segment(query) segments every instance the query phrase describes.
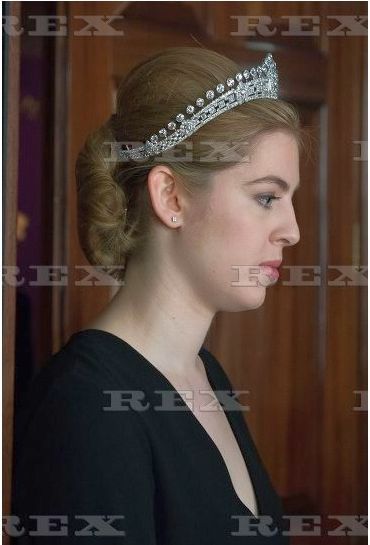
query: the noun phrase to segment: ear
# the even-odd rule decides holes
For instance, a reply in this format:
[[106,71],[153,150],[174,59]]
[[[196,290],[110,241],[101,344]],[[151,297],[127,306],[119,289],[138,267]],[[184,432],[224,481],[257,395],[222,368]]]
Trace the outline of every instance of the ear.
[[[157,165],[150,170],[147,181],[148,185],[148,189],[152,203],[153,209],[158,217],[165,224],[170,227],[175,227],[182,223],[183,203],[182,194],[179,187],[179,183],[175,179],[174,175],[170,168],[164,165]],[[177,222],[173,222],[170,218],[174,216],[177,218]]]

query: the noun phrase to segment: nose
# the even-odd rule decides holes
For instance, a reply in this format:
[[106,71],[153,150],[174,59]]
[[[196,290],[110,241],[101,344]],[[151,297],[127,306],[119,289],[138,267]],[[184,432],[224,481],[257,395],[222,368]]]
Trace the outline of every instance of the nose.
[[300,239],[300,231],[297,223],[293,205],[291,207],[291,212],[288,214],[284,212],[284,219],[281,223],[278,229],[276,229],[274,239],[279,242],[283,246],[292,246],[298,243]]

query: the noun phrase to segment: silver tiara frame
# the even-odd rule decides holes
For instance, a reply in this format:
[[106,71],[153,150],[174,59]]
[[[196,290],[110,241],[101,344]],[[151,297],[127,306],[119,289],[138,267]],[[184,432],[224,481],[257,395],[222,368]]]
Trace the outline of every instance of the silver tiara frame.
[[229,110],[246,102],[260,98],[278,99],[278,74],[276,64],[271,53],[268,53],[261,64],[238,73],[233,77],[229,77],[224,83],[220,83],[213,89],[206,91],[205,98],[200,97],[196,99],[195,104],[186,106],[186,113],[189,117],[182,113],[177,114],[174,121],[172,120],[167,124],[167,128],[163,128],[148,138],[144,145],[133,149],[131,144],[125,144],[126,149],[119,150],[119,157],[123,160],[139,160],[158,155],[162,152],[174,147],[194,133],[201,127],[216,117]]

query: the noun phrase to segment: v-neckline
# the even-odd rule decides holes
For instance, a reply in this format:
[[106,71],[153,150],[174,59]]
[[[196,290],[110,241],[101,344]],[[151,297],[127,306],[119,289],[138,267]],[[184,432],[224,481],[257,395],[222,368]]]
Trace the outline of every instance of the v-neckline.
[[71,335],[71,338],[84,333],[92,333],[105,335],[133,351],[141,360],[145,364],[165,383],[168,389],[173,391],[179,398],[180,402],[184,407],[184,412],[188,413],[193,421],[197,428],[211,447],[214,452],[225,475],[225,479],[232,494],[237,502],[243,510],[247,510],[249,516],[257,518],[261,515],[261,508],[260,499],[257,490],[258,485],[250,464],[250,460],[247,460],[239,439],[239,433],[228,412],[222,405],[221,401],[217,394],[217,390],[215,382],[206,356],[204,347],[202,346],[198,353],[204,367],[207,378],[213,393],[219,401],[243,458],[251,481],[256,500],[258,515],[255,515],[244,503],[239,497],[235,489],[226,463],[218,447],[210,435],[183,399],[179,392],[167,377],[152,363],[140,352],[128,342],[114,334],[102,329],[90,328],[83,329]]

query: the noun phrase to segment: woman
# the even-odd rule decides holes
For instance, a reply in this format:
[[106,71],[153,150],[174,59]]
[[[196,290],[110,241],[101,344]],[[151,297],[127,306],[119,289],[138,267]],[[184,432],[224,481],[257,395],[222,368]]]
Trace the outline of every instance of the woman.
[[[237,312],[255,309],[263,305],[267,288],[274,283],[284,248],[300,241],[291,197],[299,184],[299,154],[304,137],[295,108],[277,98],[277,71],[271,55],[256,69],[243,72],[232,61],[210,50],[184,47],[168,49],[139,64],[121,83],[117,97],[117,114],[88,138],[76,162],[80,243],[91,264],[108,266],[113,277],[123,283],[113,299],[88,327],[74,334],[35,380],[25,416],[16,473],[13,511],[26,526],[30,513],[68,517],[61,522],[65,535],[53,536],[51,543],[93,542],[150,545],[226,545],[230,543],[288,543],[283,527],[281,502],[260,459],[227,375],[218,361],[202,344],[217,311]],[[33,521],[18,542],[49,543]],[[37,532],[30,542],[30,526]],[[261,265],[272,261],[273,268]]]

